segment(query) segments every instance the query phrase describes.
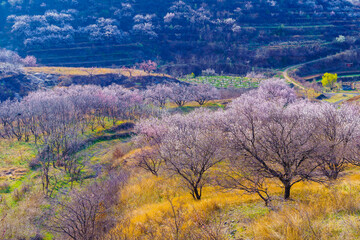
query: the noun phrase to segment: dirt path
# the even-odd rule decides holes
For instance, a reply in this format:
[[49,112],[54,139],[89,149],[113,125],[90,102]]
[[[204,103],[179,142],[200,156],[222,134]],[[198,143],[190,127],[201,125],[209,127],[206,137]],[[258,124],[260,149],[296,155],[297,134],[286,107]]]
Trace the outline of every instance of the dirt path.
[[289,71],[292,70],[293,70],[303,65],[304,64],[300,64],[298,65],[292,66],[288,68],[283,71],[283,76],[285,79],[285,80],[302,90],[305,90],[305,87],[300,83],[293,78],[289,76]]
[[[289,76],[289,72],[298,68],[301,66],[311,63],[315,63],[316,62],[321,61],[331,56],[326,56],[328,57],[325,57],[317,59],[303,63],[291,66],[287,68],[283,71],[283,77],[284,77],[286,81],[293,84],[302,90],[304,90],[306,89],[301,83],[297,81],[293,78]],[[339,54],[334,54],[337,55],[342,53],[337,53]]]

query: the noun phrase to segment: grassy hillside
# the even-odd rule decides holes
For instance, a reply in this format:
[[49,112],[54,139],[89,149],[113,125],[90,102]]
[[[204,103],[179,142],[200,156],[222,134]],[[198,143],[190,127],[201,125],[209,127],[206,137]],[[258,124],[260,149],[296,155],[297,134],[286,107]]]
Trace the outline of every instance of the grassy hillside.
[[[91,166],[100,165],[125,168],[132,175],[119,197],[121,202],[114,214],[118,220],[117,226],[109,233],[106,239],[122,239],[126,237],[132,239],[174,239],[176,234],[182,239],[189,239],[185,236],[192,236],[196,239],[314,239],[355,239],[360,237],[358,217],[360,210],[359,202],[360,198],[360,169],[356,167],[350,167],[341,176],[341,180],[330,184],[303,183],[294,186],[292,200],[284,202],[281,197],[283,191],[276,181],[269,181],[269,191],[273,197],[270,207],[266,207],[261,199],[255,195],[250,195],[240,191],[224,191],[214,186],[204,188],[204,198],[200,201],[194,200],[176,177],[156,177],[138,168],[134,168],[132,156],[139,150],[135,149],[122,157],[116,153],[129,147],[129,143],[124,143],[122,139],[97,142],[83,150],[89,157],[87,161],[88,166],[84,171],[91,171]],[[0,183],[2,195],[1,212],[7,216],[0,222],[0,226],[7,236],[20,236],[36,234],[38,224],[33,220],[39,217],[48,206],[48,201],[43,198],[39,182],[39,173],[28,166],[29,159],[34,158],[34,149],[30,143],[1,140],[3,165]],[[41,233],[47,239],[57,239],[45,231]],[[62,188],[70,187],[63,184]]]
[[[294,194],[291,200],[284,202],[281,198],[282,190],[276,182],[270,182],[270,192],[274,196],[270,207],[266,207],[261,199],[253,195],[248,195],[238,191],[222,191],[215,187],[208,186],[204,190],[204,198],[200,201],[193,200],[189,193],[179,185],[179,181],[173,178],[156,177],[140,170],[132,170],[133,176],[121,196],[122,204],[118,209],[121,213],[119,225],[108,235],[114,237],[122,237],[126,236],[133,239],[173,239],[176,232],[176,224],[178,224],[180,239],[186,239],[186,236],[201,236],[205,239],[324,239],[356,239],[360,236],[358,219],[360,208],[359,201],[360,168],[350,168],[342,175],[342,180],[336,183],[326,185],[310,183],[299,184],[294,187]],[[132,154],[130,154],[121,159],[117,159],[115,163],[119,164]],[[128,165],[132,163],[128,161]]]
[[0,7],[1,18],[0,25],[0,42],[3,47],[19,51],[22,56],[34,55],[42,65],[71,67],[96,66],[130,66],[148,59],[155,60],[164,67],[164,71],[173,75],[196,74],[207,68],[213,68],[219,73],[243,74],[251,71],[253,67],[272,68],[279,68],[333,54],[359,45],[358,33],[359,27],[359,6],[346,0],[332,1],[317,0],[311,1],[226,1],[204,0],[164,1],[150,2],[145,0],[121,1],[66,1],[35,0],[31,1],[3,1]]
[[[1,162],[0,171],[0,192],[1,196],[0,211],[2,218],[0,222],[0,228],[4,237],[11,239],[18,239],[30,236],[35,237],[38,233],[46,239],[56,239],[46,228],[40,227],[44,224],[41,219],[49,208],[52,200],[44,195],[41,182],[41,168],[39,164],[35,159],[38,152],[33,140],[26,142],[13,139],[10,140],[0,139],[0,158]],[[114,153],[118,147],[126,148],[129,136],[126,131],[107,131],[114,128],[112,123],[108,122],[104,128],[98,127],[92,132],[89,128],[85,134],[89,138],[95,139],[85,145],[83,150],[78,153],[83,157],[81,163],[83,167],[81,171],[82,181],[73,183],[69,181],[69,176],[59,169],[53,169],[54,175],[59,179],[54,188],[52,198],[60,195],[65,191],[69,191],[74,188],[81,188],[94,181],[99,181],[97,172],[109,165]],[[120,135],[124,137],[111,138],[112,135]],[[120,121],[118,125],[123,124]]]
[[[323,183],[305,182],[294,184],[291,200],[282,200],[283,190],[279,181],[267,178],[266,183],[272,201],[268,206],[257,195],[237,190],[226,190],[219,188],[214,180],[222,166],[221,164],[211,170],[209,176],[210,183],[203,190],[203,199],[194,201],[178,175],[167,174],[164,168],[157,177],[139,167],[134,156],[141,150],[128,135],[131,130],[121,130],[117,129],[125,122],[119,120],[114,124],[107,118],[104,126],[98,126],[92,131],[89,127],[83,131],[84,137],[91,139],[78,152],[81,156],[81,181],[70,183],[69,176],[59,169],[50,168],[59,180],[51,197],[44,197],[41,182],[41,170],[34,159],[38,152],[32,138],[28,141],[11,139],[0,139],[0,192],[1,196],[0,209],[0,229],[6,238],[13,239],[40,236],[44,239],[64,239],[49,230],[44,222],[51,215],[53,200],[75,189],[82,189],[94,182],[101,182],[104,177],[101,172],[114,171],[125,171],[129,176],[116,198],[118,202],[109,214],[114,221],[112,227],[102,239],[219,239],[223,240],[228,239],[300,239],[322,240],[331,239],[356,239],[360,237],[360,224],[358,220],[360,211],[360,168],[351,165],[339,176],[339,180]],[[60,70],[63,76],[88,74],[89,69],[67,68],[27,68],[28,73],[42,72],[48,74],[57,74]],[[173,102],[165,106],[171,112],[179,112],[185,114],[200,107],[196,103],[190,102],[178,109]],[[210,109],[222,109],[230,100],[217,100],[208,102],[204,107]],[[109,73],[115,73],[113,69],[91,69],[93,75]],[[331,101],[335,102],[345,99],[335,95]]]

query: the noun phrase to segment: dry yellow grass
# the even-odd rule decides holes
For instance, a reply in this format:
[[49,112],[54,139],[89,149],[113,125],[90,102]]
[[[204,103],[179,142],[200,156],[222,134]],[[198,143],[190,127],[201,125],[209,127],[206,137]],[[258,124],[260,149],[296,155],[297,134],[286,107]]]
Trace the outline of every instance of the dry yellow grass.
[[352,96],[354,95],[350,94],[338,93],[340,94],[336,94],[330,98],[325,100],[326,102],[335,103],[343,101],[346,101],[354,97]]
[[267,215],[258,219],[250,225],[248,231],[244,232],[243,236],[251,237],[257,239],[328,239],[359,239],[360,229],[359,215],[360,205],[359,187],[358,182],[355,184],[345,180],[338,185],[330,187],[318,186],[310,186],[304,190],[298,189],[298,193],[294,202],[285,203],[276,211],[272,211]]
[[[281,200],[282,188],[275,182],[270,184],[270,192],[274,198],[270,208],[265,207],[263,202],[255,195],[246,195],[236,191],[224,192],[213,186],[208,186],[204,188],[202,201],[194,201],[188,191],[181,186],[181,181],[175,177],[157,177],[138,169],[132,169],[132,176],[121,195],[122,206],[117,209],[120,217],[119,223],[108,236],[115,237],[128,237],[128,239],[176,239],[174,232],[175,216],[169,198],[178,214],[177,219],[182,221],[180,232],[184,234],[177,239],[188,239],[186,233],[198,231],[199,212],[204,221],[208,222],[223,215],[224,222],[220,224],[223,230],[225,238],[220,239],[312,239],[360,239],[360,168],[354,167],[347,170],[341,179],[330,185],[326,185],[314,183],[299,183],[292,188],[292,200],[286,201]],[[137,150],[133,150],[125,157],[128,157]],[[204,237],[203,239],[215,239]]]
[[152,76],[167,77],[171,77],[170,75],[154,73],[148,73],[141,70],[133,69],[123,69],[101,68],[86,68],[64,67],[27,67],[26,66],[25,71],[29,73],[40,73],[60,75],[69,76],[84,76],[110,74],[119,74],[128,77],[133,77]]

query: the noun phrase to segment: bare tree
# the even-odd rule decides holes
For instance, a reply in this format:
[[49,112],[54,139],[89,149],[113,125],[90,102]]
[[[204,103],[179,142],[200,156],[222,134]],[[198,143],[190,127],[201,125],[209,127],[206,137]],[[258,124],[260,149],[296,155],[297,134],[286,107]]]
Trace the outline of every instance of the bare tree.
[[90,68],[84,68],[83,71],[87,73],[87,74],[90,78],[90,81],[92,81],[95,75],[96,69],[97,68],[92,67]]
[[266,183],[266,179],[264,175],[258,173],[256,168],[253,168],[253,165],[248,161],[241,156],[236,156],[236,153],[232,153],[233,155],[227,160],[225,165],[216,174],[215,180],[217,185],[225,189],[239,190],[243,191],[248,194],[257,194],[264,202],[267,207],[271,200],[271,198],[268,191],[268,187]]
[[[51,196],[57,184],[57,180],[56,177],[52,177],[51,174],[51,163],[54,161],[55,157],[52,152],[47,145],[45,147],[38,150],[38,155],[37,157],[41,166],[41,178],[43,191],[46,196]],[[51,180],[53,178],[55,178],[53,185],[52,189],[51,187]]]
[[130,80],[132,77],[132,69],[130,68],[126,68],[128,67],[124,66],[119,69],[119,74],[118,74],[120,77],[123,76],[122,72],[124,71],[128,72]]
[[0,104],[0,119],[2,127],[2,129],[1,136],[4,138],[10,138],[12,135],[12,131],[11,131],[13,124],[13,123],[18,116],[19,115],[15,112],[14,111],[14,107],[13,107],[16,101],[12,101],[8,100],[3,102]]

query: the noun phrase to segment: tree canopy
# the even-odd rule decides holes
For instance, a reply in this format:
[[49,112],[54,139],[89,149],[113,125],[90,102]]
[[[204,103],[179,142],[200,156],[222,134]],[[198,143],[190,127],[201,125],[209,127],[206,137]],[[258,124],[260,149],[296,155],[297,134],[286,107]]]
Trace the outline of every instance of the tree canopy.
[[325,73],[322,78],[322,83],[323,87],[330,87],[328,88],[333,89],[337,81],[338,77],[339,76],[335,73],[336,74],[329,73]]

